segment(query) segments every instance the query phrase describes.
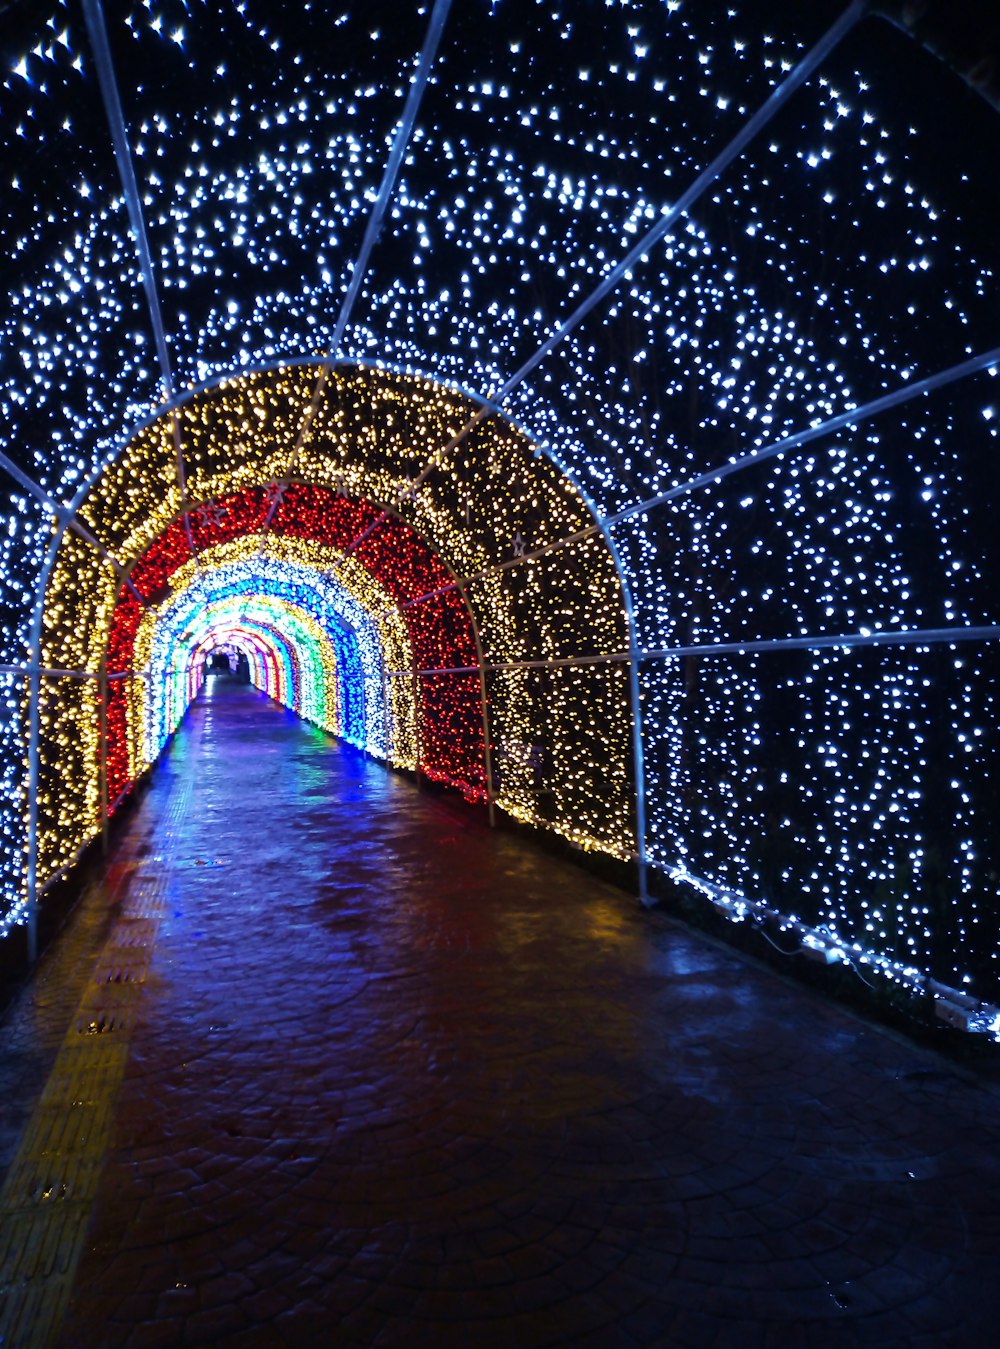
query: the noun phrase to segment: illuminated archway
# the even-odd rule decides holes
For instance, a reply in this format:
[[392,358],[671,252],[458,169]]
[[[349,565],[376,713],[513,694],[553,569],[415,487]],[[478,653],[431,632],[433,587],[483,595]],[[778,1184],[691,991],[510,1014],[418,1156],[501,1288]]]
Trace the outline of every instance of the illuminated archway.
[[[10,139],[5,173],[7,305],[3,315],[2,461],[16,488],[0,543],[7,662],[0,673],[2,931],[20,923],[141,771],[146,659],[134,645],[142,622],[214,567],[267,558],[333,574],[379,632],[383,704],[407,741],[387,753],[523,817],[691,887],[732,920],[778,924],[803,948],[920,990],[998,998],[996,753],[983,730],[998,720],[995,492],[997,330],[990,278],[999,272],[992,175],[976,151],[996,136],[955,83],[859,0],[762,12],[755,3],[594,6],[587,26],[520,0],[484,8],[474,37],[445,23],[448,3],[397,15],[389,42],[349,12],[335,50],[299,41],[306,12],[277,13],[266,45],[245,6],[168,32],[85,0],[88,37],[75,16],[27,51],[0,88]],[[108,139],[84,148],[66,131],[80,106],[104,110]],[[246,87],[219,73],[218,44],[237,53]],[[364,51],[372,68],[360,86],[352,53]],[[151,79],[126,80],[138,55]]]
[[[192,398],[179,409],[188,456],[189,511],[160,489],[173,438],[172,413],[143,429],[81,495],[78,510],[87,530],[120,564],[117,571],[70,531],[62,536],[46,594],[46,612],[73,613],[55,641],[43,648],[47,666],[87,659],[97,678],[77,687],[77,723],[91,725],[68,772],[53,716],[43,707],[39,773],[55,824],[39,829],[40,875],[55,874],[101,826],[101,801],[111,811],[166,741],[190,693],[187,630],[196,641],[283,594],[316,625],[308,641],[301,626],[288,639],[288,672],[275,680],[274,694],[302,715],[368,750],[585,845],[625,858],[636,853],[626,608],[616,561],[578,490],[548,456],[502,418],[483,423],[432,493],[408,494],[413,468],[437,437],[476,411],[467,396],[414,377],[362,368],[338,371],[313,419],[311,438],[292,457],[282,431],[299,417],[314,371],[281,369],[227,381]],[[328,631],[329,696],[308,672],[325,661],[303,653]],[[389,409],[376,444],[369,433],[372,400]],[[363,708],[356,716],[326,715],[326,706]],[[365,669],[357,650],[360,630],[367,634]],[[496,479],[506,486],[498,509]]]
[[[134,660],[149,676],[134,687],[156,689],[173,661],[186,669],[193,646],[204,644],[214,632],[252,618],[262,606],[271,605],[273,625],[281,630],[280,614],[305,614],[311,625],[305,645],[294,641],[295,669],[276,683],[269,681],[264,690],[308,720],[380,758],[403,763],[401,737],[397,730],[394,755],[382,672],[387,664],[379,628],[360,604],[326,573],[298,562],[266,555],[208,565],[203,554],[195,573],[192,563],[174,573],[175,596],[144,611],[135,640]],[[157,757],[165,738],[187,706],[185,702],[171,716],[149,704],[150,695],[129,713],[143,726],[146,760],[133,768],[135,778]],[[297,629],[296,637],[307,637]]]

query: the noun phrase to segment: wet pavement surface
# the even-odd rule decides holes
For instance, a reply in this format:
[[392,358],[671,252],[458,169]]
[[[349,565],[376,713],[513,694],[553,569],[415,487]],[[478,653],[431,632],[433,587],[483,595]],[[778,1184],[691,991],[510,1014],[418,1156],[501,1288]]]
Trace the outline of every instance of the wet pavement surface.
[[[10,1177],[40,1153],[33,1132],[75,1094],[52,1089],[84,1030],[105,1055],[93,1104],[108,1121],[89,1187],[62,1189],[78,1206],[79,1250],[49,1257],[49,1273],[65,1270],[66,1306],[57,1343],[68,1346],[267,1345],[529,1346],[995,1345],[1000,1303],[1000,1098],[996,1090],[690,933],[522,838],[336,744],[250,690],[227,683],[196,703],[118,845],[107,884],[93,889],[31,983],[3,1015],[0,1138],[10,1224],[22,1221]],[[27,1312],[2,1345],[34,1344]],[[139,966],[118,963],[132,947],[147,952]]]

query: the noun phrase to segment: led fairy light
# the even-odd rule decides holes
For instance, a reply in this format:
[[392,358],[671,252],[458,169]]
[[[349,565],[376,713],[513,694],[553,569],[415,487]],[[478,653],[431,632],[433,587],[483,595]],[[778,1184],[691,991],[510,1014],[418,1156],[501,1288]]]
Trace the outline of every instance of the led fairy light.
[[[948,97],[916,99],[882,70],[908,70],[908,47],[866,23],[848,56],[836,56],[619,287],[514,394],[505,410],[528,434],[490,418],[410,499],[405,484],[479,405],[437,390],[449,383],[488,394],[535,351],[555,318],[592,290],[785,77],[820,31],[811,12],[766,32],[744,10],[672,4],[600,12],[601,65],[593,64],[593,32],[536,6],[531,39],[512,37],[503,5],[484,18],[475,46],[444,53],[438,79],[448,99],[427,100],[343,354],[409,369],[408,380],[341,367],[306,439],[296,472],[308,481],[398,510],[461,576],[481,572],[590,523],[571,492],[535,491],[526,466],[532,442],[550,444],[607,514],[630,508],[995,342],[995,244],[975,227],[982,187],[962,136],[924,135]],[[642,664],[650,845],[664,870],[683,864],[705,894],[765,895],[781,908],[981,991],[1000,988],[986,913],[995,900],[994,752],[985,733],[999,712],[988,651],[941,646],[874,653],[813,650],[668,658]],[[193,68],[205,105],[169,109],[151,88],[129,91],[130,137],[176,356],[177,388],[232,376],[232,403],[190,397],[182,430],[200,505],[281,481],[383,164],[388,108],[405,69],[353,10],[343,16],[344,49],[371,54],[365,73],[317,69],[291,20],[263,39],[250,12],[223,15],[227,50],[250,54],[238,92],[218,75],[218,33],[138,10],[121,30],[138,59]],[[993,622],[995,534],[981,507],[999,425],[995,387],[983,375],[955,396],[940,393],[615,527],[645,647]],[[61,499],[103,462],[83,517],[126,562],[178,533],[174,449],[165,418],[117,442],[155,406],[153,367],[115,185],[74,162],[39,193],[23,163],[56,163],[78,103],[96,94],[73,34],[55,29],[9,71],[0,96],[18,160],[4,176],[3,251],[16,269],[0,319],[0,345],[15,354],[0,382],[2,441],[15,457],[32,446],[36,476]],[[538,794],[537,703],[560,676],[501,670],[488,673],[500,786],[523,811],[572,817],[607,768],[597,737],[578,748],[571,727],[614,696],[616,677],[566,675],[555,741],[567,795]],[[583,648],[590,626],[583,594],[595,585],[595,650],[621,649],[606,577],[566,561],[532,589],[521,566],[469,586],[488,662]],[[106,566],[67,551],[47,609],[49,650],[96,674],[109,622]],[[33,588],[50,519],[16,503],[0,536],[0,594],[12,663],[26,659],[25,599]],[[67,779],[45,758],[46,849],[91,808],[75,747],[67,747]],[[60,698],[86,741],[94,694],[78,682],[45,693],[45,737],[58,735]],[[3,832],[3,913],[16,913],[20,834],[13,823]],[[5,764],[20,765],[26,749],[19,709],[0,725]],[[111,720],[144,685],[129,679],[108,696]],[[277,375],[248,371],[304,352],[317,359]],[[430,600],[419,643],[431,657],[435,611]]]
[[[405,624],[389,593],[355,560],[342,561],[339,553],[312,539],[269,535],[265,557],[260,558],[257,535],[244,535],[200,551],[198,564],[187,562],[168,574],[172,593],[180,593],[195,582],[209,588],[221,574],[247,593],[275,587],[297,593],[300,602],[311,607],[324,623],[335,614],[356,633],[366,691],[354,700],[363,704],[364,727],[354,727],[349,736],[377,757],[386,757],[399,766],[414,766],[412,698],[408,687],[389,686],[390,706],[383,708],[382,667],[408,668],[413,661]],[[114,668],[133,662],[144,669],[148,661],[150,636],[158,616],[156,610],[140,618],[138,606],[125,595],[123,602],[127,623],[121,634],[134,630],[135,651],[112,638]],[[137,701],[147,698],[145,682],[134,686],[137,703],[133,715],[140,725],[145,714]],[[146,568],[140,564],[132,573],[141,591],[146,585]],[[165,574],[159,564],[153,568],[153,584],[162,585]],[[353,669],[357,662],[352,657],[343,661],[343,668]]]
[[[324,704],[340,709],[337,715],[310,708],[301,691],[267,688],[269,694],[311,720],[381,758],[391,754],[385,743],[386,713],[383,706],[382,653],[377,627],[361,607],[329,577],[306,566],[268,558],[225,563],[209,554],[201,557],[197,574],[190,579],[174,574],[180,597],[145,616],[136,639],[137,658],[148,658],[155,670],[157,648],[177,640],[178,624],[202,641],[204,624],[190,622],[191,607],[216,615],[216,605],[224,598],[230,605],[273,598],[298,607],[316,620],[331,648],[322,643],[321,659],[327,680],[323,695]],[[155,698],[155,679],[150,696]],[[155,722],[155,714],[146,713]]]
[[149,685],[160,691],[147,712],[145,754],[149,763],[155,759],[187,708],[188,692],[187,678],[197,647],[237,625],[269,636],[268,645],[276,657],[275,682],[262,690],[312,723],[339,735],[342,729],[337,697],[336,652],[328,633],[302,607],[277,595],[228,593],[223,583],[216,591],[210,581],[194,585],[160,617],[150,646]]
[[24,919],[26,900],[22,883],[23,856],[17,846],[23,809],[23,788],[21,768],[25,755],[25,747],[21,738],[21,710],[24,699],[24,680],[13,672],[0,673],[0,811],[0,865],[7,884],[17,889],[17,899],[8,909],[0,908],[0,938]]
[[[295,539],[303,560],[334,566],[340,580],[365,576],[384,577],[391,588],[375,604],[390,613],[400,605],[419,668],[444,671],[421,682],[423,716],[447,729],[428,724],[422,737],[423,771],[476,797],[483,791],[481,712],[476,676],[448,671],[477,663],[472,645],[450,646],[466,621],[451,571],[412,551],[416,544],[401,522],[390,522],[338,560],[336,546],[346,547],[378,513],[371,507],[293,484],[222,496],[193,512],[192,533],[199,550],[199,566],[220,547],[249,560],[260,550],[253,533],[276,491],[282,493],[271,534],[286,550]],[[501,567],[478,578],[468,592],[483,616],[484,655],[494,663],[622,649],[623,621],[616,572],[599,541],[588,539],[577,548],[524,559],[516,588],[504,584],[509,564],[519,559],[509,540]],[[497,679],[489,695],[496,709],[498,764],[506,763],[498,801],[513,813],[620,855],[632,849],[628,788],[620,789],[621,773],[595,779],[543,746],[543,730],[527,714],[522,685]],[[549,674],[550,725],[578,726],[576,738],[586,764],[612,744],[620,766],[627,760],[628,716],[624,689],[620,713],[609,725],[582,715],[574,700],[582,691],[563,671]],[[131,577],[140,594],[153,594],[168,581],[176,588],[194,574],[194,562],[173,564],[187,553],[185,537],[174,523]],[[558,482],[549,460],[534,489],[536,507],[542,503],[546,485]],[[388,684],[390,698],[398,706],[406,684],[394,676]],[[312,552],[316,533],[334,540],[323,558]],[[405,706],[394,707],[391,727],[405,726],[411,716]],[[577,505],[573,514],[561,507],[567,528],[587,518]],[[517,766],[526,753],[536,765],[527,775]],[[409,666],[391,655],[386,668],[399,671]],[[561,500],[579,500],[561,483]],[[144,699],[147,685],[136,685],[133,698]],[[487,457],[484,472],[496,476],[496,465]],[[523,455],[520,462],[529,468],[540,461]],[[501,458],[499,472],[509,476],[510,465]],[[509,710],[502,705],[510,690],[514,703]],[[544,786],[537,766],[545,758]],[[473,481],[477,466],[474,462],[465,482]],[[139,605],[124,597],[135,616]],[[464,745],[457,755],[451,741]],[[539,689],[544,676],[534,675]]]

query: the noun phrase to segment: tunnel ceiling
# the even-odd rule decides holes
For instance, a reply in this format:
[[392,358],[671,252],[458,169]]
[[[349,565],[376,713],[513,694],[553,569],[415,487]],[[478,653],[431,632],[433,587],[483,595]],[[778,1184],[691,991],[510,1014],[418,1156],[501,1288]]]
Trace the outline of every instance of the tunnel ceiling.
[[[736,921],[782,920],[799,944],[906,986],[1000,1002],[996,759],[998,395],[996,110],[899,28],[859,4],[532,3],[504,0],[327,7],[165,0],[8,5],[1,19],[0,263],[7,281],[0,321],[0,446],[11,493],[4,526],[3,927],[17,927],[158,753],[193,689],[193,665],[216,639],[182,617],[198,605],[246,643],[256,676],[320,726],[401,767],[416,767],[512,814],[681,883]],[[964,71],[977,70],[973,21],[961,25]],[[952,50],[941,18],[931,45]]]

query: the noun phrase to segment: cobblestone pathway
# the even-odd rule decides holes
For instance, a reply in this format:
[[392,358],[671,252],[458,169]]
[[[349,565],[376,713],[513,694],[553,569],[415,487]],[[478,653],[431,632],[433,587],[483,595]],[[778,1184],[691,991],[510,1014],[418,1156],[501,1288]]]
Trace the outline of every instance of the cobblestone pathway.
[[[626,895],[369,762],[243,688],[229,684],[196,705],[122,840],[106,887],[95,889],[2,1024],[0,1162],[7,1174],[0,1244],[0,1329],[4,1349],[43,1343],[56,1319],[62,1346],[473,1346],[703,1346],[996,1345],[1000,1301],[1000,1095],[633,904]],[[104,1065],[85,1099],[68,1082],[84,1039]],[[41,1168],[77,1146],[61,1189],[44,1190]],[[108,1121],[106,1130],[63,1127],[59,1109]],[[41,1230],[60,1206],[76,1205],[74,1222]]]

